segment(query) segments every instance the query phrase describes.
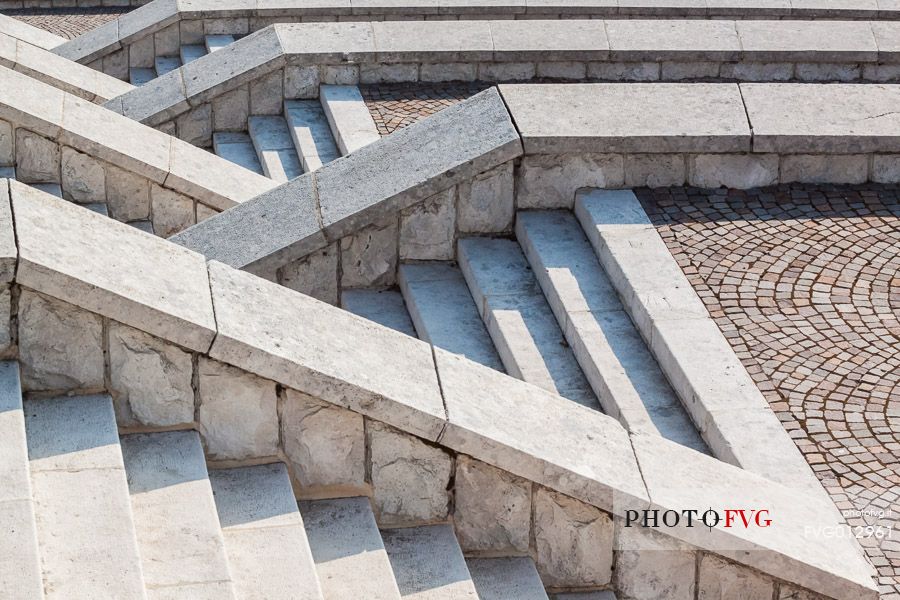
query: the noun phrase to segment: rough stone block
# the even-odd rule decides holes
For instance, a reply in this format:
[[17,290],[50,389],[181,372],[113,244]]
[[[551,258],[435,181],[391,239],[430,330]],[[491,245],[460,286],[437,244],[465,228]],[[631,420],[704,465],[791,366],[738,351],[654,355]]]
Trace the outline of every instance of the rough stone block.
[[197,204],[196,211],[197,223],[201,222],[216,215],[220,214],[220,211],[206,205],[198,202]]
[[360,414],[317,400],[306,394],[287,388],[280,409],[281,435],[284,451],[299,485],[303,488],[323,488],[359,492],[365,489],[365,462],[366,458],[364,418]]
[[747,568],[726,561],[708,554],[703,554],[700,559],[698,582],[698,600],[726,600],[739,597],[743,600],[768,600],[772,598],[774,593],[772,580]]
[[586,63],[574,61],[561,61],[557,62],[539,62],[536,66],[536,73],[537,77],[542,77],[559,79],[578,80],[584,79],[586,75]]
[[501,62],[492,62],[488,63],[480,63],[478,70],[478,79],[493,82],[506,82],[525,81],[535,78],[536,68],[535,63],[529,62],[515,62],[511,63]]
[[419,70],[419,80],[425,82],[473,81],[476,80],[477,64],[473,63],[429,63],[420,65]]
[[213,130],[218,131],[243,131],[247,129],[249,114],[249,93],[247,85],[223,94],[212,100],[213,120]]
[[284,70],[284,82],[283,86],[285,99],[314,99],[319,97],[319,69],[315,66],[295,66],[287,65]]
[[456,228],[456,187],[451,187],[403,211],[400,218],[399,243],[400,259],[427,260],[451,260],[454,256],[454,240]]
[[868,157],[864,155],[808,155],[798,154],[781,157],[781,183],[797,182],[806,183],[832,183],[855,184],[866,182],[868,175]]
[[102,332],[101,317],[63,302],[23,289],[18,303],[19,323],[19,359],[22,369],[23,387],[28,390],[50,390],[95,389],[104,387],[104,361],[101,336]]
[[689,184],[700,188],[716,188],[721,186],[742,189],[747,189],[775,184],[778,180],[779,157],[774,154],[702,154],[689,157]]
[[129,66],[133,68],[154,68],[156,55],[155,53],[154,36],[149,35],[131,43],[128,48],[129,60]]
[[249,96],[250,115],[278,115],[282,113],[284,100],[283,85],[284,74],[281,70],[277,70],[250,83]]
[[458,458],[455,482],[455,505],[454,520],[460,545],[464,551],[479,552],[527,553],[530,545],[532,483],[471,458],[462,455]]
[[193,145],[201,147],[212,147],[212,109],[210,103],[205,103],[179,116],[175,121],[177,134],[177,137]]
[[508,162],[480,174],[471,180],[458,184],[457,228],[461,233],[493,233],[506,231],[511,229],[515,211],[514,166],[512,162]]
[[585,187],[614,188],[624,185],[624,161],[622,155],[592,154],[566,154],[564,155],[528,155],[523,158],[517,174],[516,189],[516,205],[520,209],[557,208],[572,208],[576,190]]
[[106,202],[106,188],[105,179],[106,175],[103,163],[85,154],[80,153],[68,147],[63,147],[62,151],[61,174],[61,186],[65,197],[74,201],[83,203]]
[[321,80],[321,84],[332,85],[356,85],[360,83],[360,69],[359,65],[326,65],[323,69]]
[[594,79],[612,81],[656,81],[660,79],[660,64],[656,62],[588,62],[587,67],[587,78]]
[[738,62],[736,63],[725,63],[721,65],[720,76],[724,79],[731,79],[743,82],[768,82],[787,81],[793,78],[794,68],[794,63],[762,62]]
[[109,348],[110,374],[119,424],[161,427],[190,424],[194,421],[194,393],[192,387],[192,358],[190,354],[166,342],[135,329],[112,321],[109,326]]
[[869,82],[875,82],[896,83],[900,78],[900,64],[867,64],[863,66],[862,80]]
[[179,27],[178,22],[159,31],[154,34],[155,52],[157,56],[174,56],[179,54],[181,44]]
[[833,63],[797,63],[795,67],[795,75],[798,80],[809,82],[852,82],[860,79],[861,75],[861,67],[857,64]]
[[696,552],[688,545],[633,523],[631,527],[625,527],[623,520],[617,520],[615,586],[620,595],[626,598],[663,598],[674,600],[695,600],[695,574]]
[[537,555],[536,564],[542,580],[549,587],[562,587],[603,586],[610,582],[612,574],[613,542],[614,523],[608,514],[594,507],[548,489],[541,487],[536,490],[534,497],[534,535]]
[[13,127],[9,122],[0,120],[0,166],[12,166],[15,161]]
[[189,227],[194,224],[194,203],[191,198],[154,184],[151,189],[151,220],[155,235],[166,238]]
[[714,79],[719,77],[720,69],[720,63],[716,62],[703,61],[699,62],[686,62],[664,61],[660,67],[660,79],[664,81],[698,80],[709,79]]
[[355,234],[341,238],[342,288],[388,286],[394,284],[398,257],[398,225],[395,219],[391,221],[367,227]]
[[197,408],[197,419],[200,432],[204,440],[207,454],[211,460],[239,460],[272,456],[277,453],[279,437],[275,383],[219,362],[201,357],[199,364],[199,404]]
[[148,219],[150,212],[150,182],[146,178],[109,165],[106,170],[106,184],[108,209],[111,217],[124,222]]
[[19,128],[16,132],[15,148],[16,152],[16,175],[18,180],[28,183],[60,183],[60,150],[58,144],[35,133]]
[[374,505],[379,526],[398,526],[419,524],[443,520],[448,516],[450,497],[447,489],[453,464],[452,457],[442,450],[379,422],[369,421],[367,432],[371,465],[371,479],[374,490]]
[[314,251],[305,257],[284,265],[281,270],[280,284],[327,303],[337,306],[338,300],[338,265],[339,253],[336,242],[320,250]]
[[615,60],[642,61],[675,60],[692,61],[718,61],[739,59],[741,47],[733,22],[725,20],[708,20],[698,19],[665,20],[613,19],[606,22],[610,51],[610,59]]
[[364,84],[385,83],[414,82],[418,80],[418,63],[375,63],[360,65],[360,83]]
[[102,72],[117,79],[127,80],[129,72],[129,60],[127,51],[124,49],[105,55],[102,60]]
[[880,183],[896,183],[900,182],[900,155],[896,154],[887,154],[885,155],[875,155],[873,158],[872,181]]
[[686,177],[684,156],[680,154],[629,154],[624,156],[624,164],[625,186],[630,187],[656,187],[679,186],[684,184]]

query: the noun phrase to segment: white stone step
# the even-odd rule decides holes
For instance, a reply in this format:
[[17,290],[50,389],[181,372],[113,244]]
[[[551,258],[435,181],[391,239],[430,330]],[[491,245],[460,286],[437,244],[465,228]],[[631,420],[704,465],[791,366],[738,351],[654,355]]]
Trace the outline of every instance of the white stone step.
[[282,116],[253,116],[248,119],[249,134],[264,174],[275,181],[284,182],[299,176],[303,171],[287,123]]
[[135,67],[129,69],[129,79],[131,84],[135,86],[141,86],[157,77],[157,73],[155,69],[151,68],[143,68]]
[[111,397],[104,395],[32,400],[25,401],[25,423],[36,520],[45,595],[47,599],[100,598],[144,598],[144,583],[132,510]]
[[705,443],[622,305],[614,288],[575,217],[570,211],[528,211],[517,214],[516,232],[517,238],[556,317],[576,357],[606,413],[620,420],[628,429],[636,432],[657,434],[702,452],[708,452]]
[[160,77],[182,66],[181,58],[177,56],[161,56],[155,58],[155,69],[157,77]]
[[205,46],[208,53],[210,53],[221,49],[235,41],[235,37],[233,35],[218,34],[214,35],[209,35],[205,36]]
[[204,455],[199,436],[195,431],[125,435],[121,440],[148,598],[190,597],[195,598],[234,598],[235,594],[215,504],[207,473]]
[[508,373],[527,382],[592,408],[599,408],[599,403],[564,337],[518,244],[512,240],[476,237],[463,239],[458,242],[459,264],[476,304]]
[[24,417],[18,363],[10,361],[0,362],[0,598],[17,598],[28,600],[43,598],[41,565],[39,555]]
[[29,185],[34,188],[62,199],[63,196],[62,193],[61,185],[56,183],[34,183]]
[[380,135],[357,86],[323,85],[320,88],[320,101],[341,154],[346,155],[380,139]]
[[255,148],[249,136],[245,133],[227,132],[215,132],[213,135],[213,144],[215,154],[256,173],[262,175],[263,171],[256,153]]
[[189,45],[182,45],[180,48],[180,57],[182,64],[187,64],[206,55],[208,53],[205,45],[199,44],[193,44]]
[[286,467],[282,462],[268,465],[210,471],[209,476],[223,533],[237,597],[243,600],[322,600],[323,596],[318,582],[314,562]]
[[351,289],[342,291],[341,304],[344,309],[372,321],[414,337],[416,336],[416,332],[407,310],[402,296],[399,292],[388,290]]
[[341,156],[331,129],[328,119],[320,102],[313,100],[287,100],[285,104],[284,114],[297,152],[300,158],[304,172],[311,172]]
[[399,285],[419,338],[445,350],[462,355],[469,359],[502,372],[504,368],[459,268],[449,263],[424,263],[402,264],[399,270]]
[[398,600],[400,595],[389,560],[368,499],[363,497],[300,502],[300,507],[322,590],[326,600],[348,600],[352,599],[381,600]]
[[463,555],[451,525],[443,524],[417,527],[386,530],[381,533],[402,598],[409,600],[477,600],[478,596]]
[[532,559],[527,557],[514,557],[512,558],[468,558],[466,561],[480,600],[549,600]]

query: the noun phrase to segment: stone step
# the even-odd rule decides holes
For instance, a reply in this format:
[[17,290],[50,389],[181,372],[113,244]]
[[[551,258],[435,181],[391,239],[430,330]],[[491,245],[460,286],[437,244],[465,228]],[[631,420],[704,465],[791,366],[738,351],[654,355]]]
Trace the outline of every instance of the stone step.
[[192,597],[205,598],[235,598],[235,593],[218,517],[207,472],[203,450],[198,433],[193,431],[125,435],[121,440],[148,598]]
[[341,156],[331,129],[328,119],[320,102],[313,100],[287,100],[284,106],[284,112],[293,141],[303,167],[304,172],[311,172]]
[[214,35],[209,35],[205,36],[205,46],[208,54],[221,49],[235,41],[235,37],[233,35],[219,34]]
[[24,406],[29,462],[45,595],[47,599],[96,598],[145,598],[141,560],[112,401],[107,394],[26,401]]
[[182,59],[178,56],[160,56],[155,58],[155,69],[157,77],[160,77],[182,66]]
[[570,211],[524,211],[517,214],[516,234],[541,288],[580,365],[606,413],[620,420],[629,430],[660,435],[699,451],[708,452],[705,443],[624,308],[614,288],[575,217]]
[[321,85],[320,90],[320,101],[341,155],[346,155],[380,139],[380,135],[358,87],[350,85]]
[[477,600],[478,595],[453,529],[451,525],[442,524],[417,527],[383,530],[382,536],[402,598],[420,600]]
[[357,497],[312,501],[303,501],[299,504],[317,571],[320,584],[326,600],[343,600],[362,597],[368,600],[399,600],[400,593],[368,498]]
[[35,183],[29,185],[34,188],[57,197],[59,198],[63,198],[62,190],[60,184],[56,183]]
[[141,86],[157,77],[157,71],[152,68],[144,68],[134,67],[129,69],[129,80],[132,85],[137,86]]
[[30,480],[28,452],[18,363],[10,361],[0,362],[0,598],[43,599],[41,564],[38,546],[32,490]]
[[471,360],[503,372],[503,365],[483,322],[462,273],[459,268],[448,262],[401,264],[399,270],[399,285],[419,338],[445,350],[462,355]]
[[390,290],[351,289],[343,291],[341,297],[341,304],[343,308],[355,314],[405,334],[415,337],[416,332],[404,302],[403,296],[398,292]]
[[467,558],[466,562],[480,600],[549,600],[532,559],[528,557],[514,557],[512,558]]
[[251,138],[248,134],[232,132],[214,132],[213,137],[213,145],[215,154],[262,176],[263,171]]
[[275,181],[285,182],[301,175],[303,171],[286,120],[280,116],[253,116],[248,119],[249,134],[264,174]]
[[268,465],[210,471],[209,478],[215,500],[237,596],[243,600],[322,600],[323,596],[317,579],[315,565],[286,467],[282,462]]
[[458,256],[460,267],[489,333],[508,373],[520,379],[589,407],[599,409],[599,403],[563,335],[519,245],[513,240],[475,237],[460,240],[458,244]]
[[16,175],[15,168],[13,167],[0,167],[0,178],[4,178],[15,179]]
[[208,53],[205,45],[201,44],[192,44],[188,45],[184,45],[180,46],[180,57],[182,64],[187,64],[206,55]]

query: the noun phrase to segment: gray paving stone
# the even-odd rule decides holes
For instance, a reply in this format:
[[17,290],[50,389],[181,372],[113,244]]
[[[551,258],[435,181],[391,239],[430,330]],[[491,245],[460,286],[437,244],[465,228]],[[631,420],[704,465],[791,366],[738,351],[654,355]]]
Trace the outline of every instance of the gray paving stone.
[[244,133],[217,132],[213,133],[213,145],[215,154],[262,176],[263,170],[257,155],[256,150],[250,136]]
[[305,63],[315,65],[321,64],[358,63],[373,61],[375,57],[375,44],[372,24],[368,22],[350,23],[325,23],[277,24],[275,28],[283,44],[284,52],[293,55],[302,54]]
[[563,20],[557,21],[508,20],[489,22],[494,51],[494,60],[513,61],[532,61],[545,60],[549,54],[556,60],[563,61],[606,60],[609,55],[609,44],[607,40],[605,21],[597,20]]
[[610,19],[605,22],[609,39],[610,59],[618,61],[653,61],[668,60],[691,61],[733,61],[740,59],[741,45],[732,21],[695,19],[691,20],[648,20]]
[[165,593],[199,594],[198,590],[221,590],[223,598],[235,598],[225,546],[207,473],[205,459],[199,436],[194,430],[161,433],[125,435],[121,441],[145,582],[148,590],[167,588]]
[[515,558],[467,558],[466,562],[480,600],[548,600],[547,596],[532,559],[527,557]]
[[365,598],[375,600],[397,600],[401,598],[390,562],[368,499],[360,497],[341,499],[299,502],[300,508],[324,596],[329,600],[336,600],[344,598]]
[[334,138],[342,155],[346,155],[376,141],[380,140],[381,136],[364,100],[357,86],[345,86],[323,85],[320,88],[320,101],[329,123]]
[[341,295],[341,304],[343,308],[355,314],[410,336],[416,337],[416,332],[410,317],[400,293],[392,290],[351,289],[343,291]]
[[185,44],[180,47],[180,57],[182,64],[187,64],[204,56],[208,53],[205,46],[201,44]]
[[158,56],[155,60],[155,70],[158,77],[163,76],[181,67],[182,65],[182,59],[177,56]]
[[471,61],[490,61],[493,57],[493,45],[490,26],[487,21],[459,21],[448,28],[444,23],[427,21],[418,23],[413,28],[399,21],[372,22],[372,27],[375,40],[375,48],[380,61],[391,62],[402,60],[413,62],[436,62],[434,58],[440,58],[440,62]]
[[237,597],[279,600],[322,600],[323,596],[316,574],[315,566],[286,467],[282,462],[268,465],[210,471],[209,477],[223,534]]
[[451,525],[431,525],[418,527],[382,530],[382,538],[393,569],[402,598],[421,600],[457,600],[464,599],[475,600],[479,598],[462,553]]
[[320,102],[315,100],[286,100],[284,112],[293,142],[301,161],[304,172],[311,172],[340,157],[341,153],[338,149],[327,118]]
[[448,263],[413,263],[399,265],[399,284],[419,338],[441,348],[502,372],[504,368],[459,268]]
[[301,175],[303,171],[285,118],[280,116],[251,116],[248,121],[250,137],[265,175],[279,182],[285,182]]

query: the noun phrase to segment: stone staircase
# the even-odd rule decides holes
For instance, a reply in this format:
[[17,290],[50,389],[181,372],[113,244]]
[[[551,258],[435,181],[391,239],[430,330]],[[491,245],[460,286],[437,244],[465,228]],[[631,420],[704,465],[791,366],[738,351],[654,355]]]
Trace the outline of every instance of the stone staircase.
[[236,36],[228,35],[207,35],[204,39],[205,44],[185,44],[180,46],[178,55],[156,56],[154,62],[154,67],[133,67],[129,69],[129,78],[131,85],[140,86],[168,73],[207,54],[221,49],[235,41]]

